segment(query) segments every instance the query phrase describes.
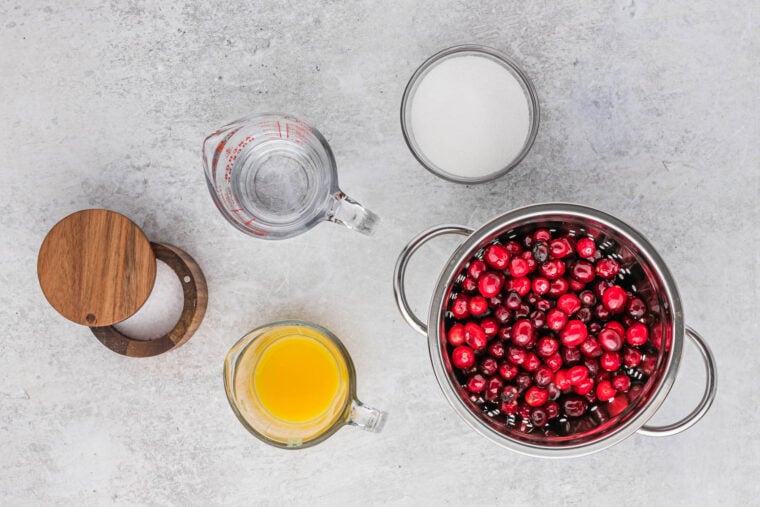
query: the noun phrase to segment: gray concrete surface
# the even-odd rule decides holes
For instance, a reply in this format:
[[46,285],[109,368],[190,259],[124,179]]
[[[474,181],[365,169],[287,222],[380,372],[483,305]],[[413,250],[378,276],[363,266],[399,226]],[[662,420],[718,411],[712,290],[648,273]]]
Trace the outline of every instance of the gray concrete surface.
[[[19,1],[0,1],[0,369],[0,505],[431,504],[500,504],[743,505],[757,502],[760,344],[758,333],[760,141],[759,7],[753,0],[511,2],[507,1],[299,2]],[[477,226],[509,208],[542,201],[572,201],[599,207],[637,226],[657,247],[679,282],[688,322],[708,338],[719,363],[720,386],[715,407],[700,424],[680,436],[658,439],[635,436],[602,453],[570,461],[546,461],[519,456],[496,447],[467,428],[447,405],[433,377],[424,340],[402,322],[392,300],[391,275],[397,253],[416,232],[440,222]],[[36,281],[36,253],[48,228],[68,213],[87,207],[106,207],[129,215],[153,238],[183,247],[202,264],[211,294],[206,320],[190,343],[175,352],[147,360],[124,359],[101,346],[86,330],[64,320],[47,305]],[[535,81],[542,104],[541,130],[532,152],[516,171],[492,184],[467,187],[440,181],[417,165],[402,140],[397,113],[404,85],[417,65],[440,48],[469,41],[494,46],[515,57]],[[237,232],[217,213],[206,190],[199,152],[205,133],[250,111],[288,111],[318,125],[335,149],[343,189],[383,217],[377,236],[368,238],[328,223],[288,242],[264,243]],[[297,453],[267,447],[246,433],[226,404],[220,371],[226,350],[250,328],[286,316],[316,321],[335,331],[346,343],[357,365],[360,398],[391,413],[380,436],[346,427],[323,445]],[[688,346],[679,380],[655,421],[667,422],[687,413],[699,397],[704,377],[697,353]],[[440,239],[411,265],[410,285],[417,308],[424,312],[435,278],[457,241]]]

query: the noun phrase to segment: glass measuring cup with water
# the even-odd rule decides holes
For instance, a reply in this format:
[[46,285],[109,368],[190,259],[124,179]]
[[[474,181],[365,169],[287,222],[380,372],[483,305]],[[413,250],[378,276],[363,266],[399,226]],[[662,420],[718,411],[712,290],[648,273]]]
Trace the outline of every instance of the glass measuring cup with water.
[[278,113],[252,114],[237,120],[209,135],[203,143],[203,159],[208,186],[215,203],[222,214],[230,223],[243,232],[264,239],[286,239],[305,232],[324,220],[341,224],[365,234],[371,234],[379,218],[342,192],[339,187],[335,159],[327,142],[320,132],[306,123],[292,116]]

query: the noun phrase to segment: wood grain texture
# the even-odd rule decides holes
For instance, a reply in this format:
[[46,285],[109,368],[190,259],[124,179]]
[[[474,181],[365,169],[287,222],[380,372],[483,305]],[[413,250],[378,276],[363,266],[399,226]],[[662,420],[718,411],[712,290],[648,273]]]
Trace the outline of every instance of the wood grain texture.
[[156,270],[156,260],[149,241],[140,229],[126,217],[118,213],[102,209],[89,209],[77,212],[64,218],[54,226],[43,241],[38,257],[38,275],[40,286],[49,303],[66,318],[80,324],[91,326],[110,325],[124,320],[137,312],[147,299],[155,282]]
[[183,345],[192,337],[202,321],[205,314],[208,295],[206,281],[202,271],[199,266],[191,256],[182,250],[171,245],[158,243],[151,243],[157,259],[163,261],[175,271],[183,287],[184,302],[182,314],[176,326],[167,334],[154,340],[136,340],[125,335],[112,326],[91,327],[92,332],[103,344],[114,352],[131,357],[148,357],[158,355]]

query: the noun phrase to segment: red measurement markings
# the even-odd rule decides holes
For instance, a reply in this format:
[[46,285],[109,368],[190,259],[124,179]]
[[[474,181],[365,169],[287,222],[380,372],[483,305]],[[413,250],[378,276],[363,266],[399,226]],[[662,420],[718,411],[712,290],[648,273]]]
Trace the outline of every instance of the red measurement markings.
[[231,178],[231,174],[234,163],[239,155],[248,144],[255,140],[253,136],[247,136],[246,138],[239,142],[235,148],[228,148],[225,150],[227,155],[227,163],[225,167],[225,172],[224,177],[226,182],[230,184]]
[[286,123],[286,138],[289,138],[289,133],[290,127],[289,123]]
[[281,137],[282,139],[282,131],[280,121],[277,121],[277,126],[280,139]]

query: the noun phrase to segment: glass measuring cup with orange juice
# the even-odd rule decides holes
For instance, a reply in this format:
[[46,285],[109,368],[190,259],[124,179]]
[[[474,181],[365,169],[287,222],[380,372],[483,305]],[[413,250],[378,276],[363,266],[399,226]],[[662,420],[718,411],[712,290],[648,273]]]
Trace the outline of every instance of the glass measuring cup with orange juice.
[[231,406],[240,421],[253,435],[273,446],[292,449],[312,446],[326,439],[344,425],[349,424],[374,432],[381,430],[385,417],[383,412],[365,405],[356,399],[356,379],[354,367],[349,354],[339,339],[326,329],[306,322],[292,320],[268,324],[250,332],[231,348],[225,360],[224,377],[226,393]]

